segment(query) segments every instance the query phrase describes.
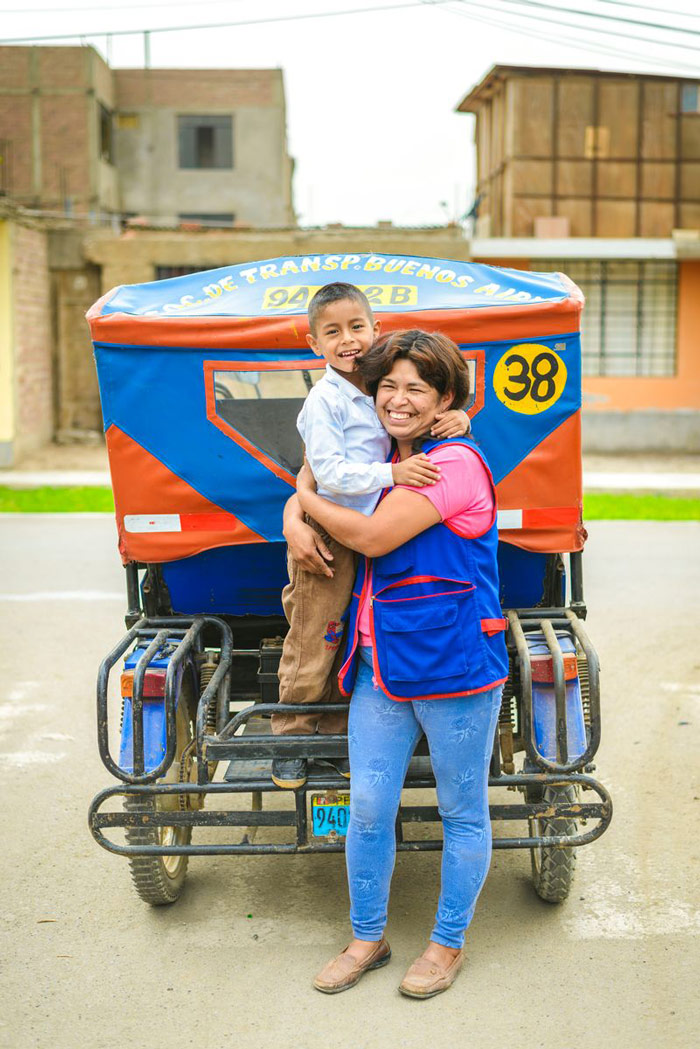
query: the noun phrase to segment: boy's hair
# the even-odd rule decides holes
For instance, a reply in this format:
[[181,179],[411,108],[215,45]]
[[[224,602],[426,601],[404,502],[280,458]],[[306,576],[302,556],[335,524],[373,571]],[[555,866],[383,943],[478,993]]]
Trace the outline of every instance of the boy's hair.
[[352,284],[341,282],[335,282],[321,287],[315,294],[308,305],[308,320],[311,334],[315,336],[319,314],[333,303],[345,300],[356,302],[362,308],[369,320],[373,325],[374,319],[371,307],[367,298],[361,290]]
[[465,361],[454,342],[440,333],[429,333],[415,329],[395,331],[381,337],[364,357],[358,358],[357,367],[365,381],[368,390],[375,401],[379,382],[390,373],[396,360],[407,359],[414,364],[422,380],[437,390],[440,396],[452,392],[452,400],[449,409],[463,408],[468,399],[470,391],[469,373]]

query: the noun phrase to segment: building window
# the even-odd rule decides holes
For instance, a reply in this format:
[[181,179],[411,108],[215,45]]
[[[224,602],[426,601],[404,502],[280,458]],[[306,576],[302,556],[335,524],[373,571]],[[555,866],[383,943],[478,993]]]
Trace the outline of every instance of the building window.
[[235,217],[233,213],[184,213],[179,215],[179,222],[197,223],[207,227],[229,227],[233,226]]
[[101,159],[111,164],[113,163],[113,112],[100,102],[98,115],[99,121],[99,146]]
[[233,167],[233,140],[232,127],[233,121],[231,116],[209,116],[187,115],[178,117],[179,167],[186,169],[229,169]]
[[549,260],[538,261],[538,269],[564,272],[580,287],[586,298],[582,320],[583,374],[593,376],[672,376],[676,370],[676,331],[677,263],[668,261],[644,260]]
[[681,113],[696,113],[700,111],[698,84],[686,84],[681,86]]

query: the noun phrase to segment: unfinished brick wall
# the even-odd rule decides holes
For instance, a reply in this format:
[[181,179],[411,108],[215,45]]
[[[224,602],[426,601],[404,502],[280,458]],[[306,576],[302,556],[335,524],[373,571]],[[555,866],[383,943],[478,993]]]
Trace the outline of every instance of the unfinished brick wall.
[[62,211],[65,205],[77,212],[83,212],[102,205],[108,207],[115,203],[111,185],[117,173],[102,179],[104,191],[100,197],[98,105],[101,100],[109,109],[113,98],[112,72],[94,49],[85,47],[7,47],[0,47],[0,156],[2,160],[0,187],[4,193],[22,205]]
[[116,69],[114,73],[118,108],[123,111],[144,106],[171,107],[183,107],[183,111],[193,111],[193,107],[204,106],[204,112],[209,112],[212,108],[233,109],[242,106],[274,106],[280,104],[282,96],[282,70],[218,70]]
[[15,459],[43,445],[52,439],[54,428],[53,359],[52,332],[50,314],[50,292],[46,234],[41,230],[15,223],[13,231],[13,266],[16,421]]
[[66,197],[78,204],[90,203],[93,195],[90,177],[90,155],[88,147],[88,121],[96,118],[91,101],[84,95],[67,96],[49,96],[41,98],[42,178],[42,197],[46,205],[61,207]]
[[30,98],[11,95],[0,96],[0,155],[2,159],[2,171],[0,171],[0,184],[6,196],[29,198],[33,195],[32,170],[32,103]]

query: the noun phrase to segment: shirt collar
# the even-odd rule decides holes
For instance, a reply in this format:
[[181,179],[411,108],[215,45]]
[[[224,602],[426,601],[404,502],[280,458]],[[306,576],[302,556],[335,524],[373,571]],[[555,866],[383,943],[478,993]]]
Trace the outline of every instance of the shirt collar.
[[364,393],[340,374],[327,363],[325,371],[325,376],[328,381],[339,389],[342,394],[350,399],[355,400],[360,399],[374,403],[370,395]]

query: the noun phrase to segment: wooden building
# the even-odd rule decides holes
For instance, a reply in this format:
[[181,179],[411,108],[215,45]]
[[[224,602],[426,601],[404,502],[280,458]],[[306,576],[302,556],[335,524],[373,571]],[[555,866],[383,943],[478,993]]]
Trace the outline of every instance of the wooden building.
[[544,237],[669,238],[672,230],[700,228],[700,79],[591,70],[496,65],[465,97],[456,110],[476,115],[477,177],[477,237]]

